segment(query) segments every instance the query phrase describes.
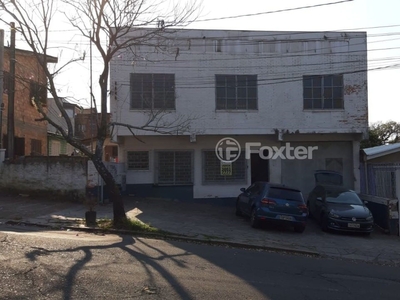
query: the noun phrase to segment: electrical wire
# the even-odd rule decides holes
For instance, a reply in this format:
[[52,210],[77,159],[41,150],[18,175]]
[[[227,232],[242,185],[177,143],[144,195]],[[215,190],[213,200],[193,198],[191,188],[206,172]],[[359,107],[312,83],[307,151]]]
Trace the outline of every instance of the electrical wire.
[[205,22],[212,21],[216,21],[229,19],[233,19],[246,17],[250,17],[269,14],[279,13],[293,11],[307,9],[320,7],[333,5],[347,3],[347,2],[351,2],[354,0],[343,0],[341,1],[326,3],[317,4],[305,6],[292,8],[282,9],[272,11],[260,12],[256,13],[239,15],[214,18],[210,18],[201,20],[194,20],[188,22],[190,23]]

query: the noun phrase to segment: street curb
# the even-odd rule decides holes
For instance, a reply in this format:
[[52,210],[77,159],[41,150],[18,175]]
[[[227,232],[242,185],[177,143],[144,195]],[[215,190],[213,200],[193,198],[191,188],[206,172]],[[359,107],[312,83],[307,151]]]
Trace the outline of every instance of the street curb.
[[115,229],[106,229],[85,227],[63,226],[57,226],[42,224],[19,221],[7,221],[3,224],[14,225],[35,226],[37,227],[55,229],[59,230],[62,229],[68,229],[76,231],[100,233],[134,235],[139,237],[150,238],[165,240],[171,240],[189,242],[221,246],[227,246],[237,248],[270,251],[304,255],[316,257],[321,257],[320,253],[316,251],[296,249],[286,247],[270,246],[262,246],[226,241],[219,241],[211,239],[202,239],[192,238],[187,236],[175,234],[146,233],[138,231]]

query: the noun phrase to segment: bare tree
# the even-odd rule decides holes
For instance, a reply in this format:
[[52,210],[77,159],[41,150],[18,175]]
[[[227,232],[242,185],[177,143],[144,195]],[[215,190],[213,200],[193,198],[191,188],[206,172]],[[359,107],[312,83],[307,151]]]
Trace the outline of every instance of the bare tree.
[[[183,26],[195,19],[199,9],[198,2],[189,2],[182,6],[176,5],[166,6],[165,1],[125,0],[0,0],[0,12],[16,23],[16,29],[22,36],[39,62],[48,80],[48,89],[67,124],[67,130],[58,125],[45,111],[39,101],[35,101],[37,109],[43,117],[40,121],[47,121],[57,129],[69,144],[78,149],[88,157],[93,163],[109,190],[110,199],[113,203],[114,224],[119,225],[126,219],[126,215],[121,195],[115,180],[102,161],[103,147],[110,126],[124,126],[130,129],[138,129],[163,133],[181,133],[187,131],[190,125],[189,118],[180,118],[171,122],[162,121],[164,114],[159,112],[151,112],[147,122],[141,126],[118,123],[109,124],[107,118],[108,82],[110,62],[117,52],[123,49],[134,49],[134,45],[138,43],[149,43],[154,37],[168,38],[165,28]],[[55,77],[66,65],[60,67],[54,71],[49,70],[47,63],[47,55],[49,55],[50,34],[54,19],[60,7],[69,23],[79,31],[81,35],[89,39],[100,54],[102,63],[102,70],[99,76],[100,97],[96,99],[95,95],[91,95],[91,101],[100,103],[101,111],[101,116],[97,126],[96,148],[94,154],[90,151],[78,140],[74,136],[73,127],[64,108],[56,86]],[[130,31],[142,27],[148,28],[143,35],[135,36],[129,35]],[[71,59],[67,65],[76,61]],[[1,18],[4,22],[8,18]]]

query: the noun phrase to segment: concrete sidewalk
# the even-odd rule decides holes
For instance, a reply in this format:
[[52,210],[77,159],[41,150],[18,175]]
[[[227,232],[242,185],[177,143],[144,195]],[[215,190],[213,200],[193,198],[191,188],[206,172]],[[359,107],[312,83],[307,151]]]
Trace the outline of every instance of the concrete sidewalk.
[[[359,260],[369,262],[400,266],[400,238],[386,235],[377,230],[369,237],[351,234],[323,233],[314,221],[309,220],[306,231],[301,234],[295,233],[292,229],[272,226],[265,226],[261,229],[254,229],[250,227],[249,220],[235,216],[233,207],[220,206],[205,204],[188,203],[156,199],[140,199],[128,197],[124,199],[127,214],[129,218],[134,218],[160,229],[185,236],[192,239],[252,247],[258,247],[315,255],[345,259]],[[2,225],[1,229],[7,221],[14,221],[63,228],[84,228],[83,221],[86,209],[85,205],[70,203],[56,203],[44,200],[37,200],[26,197],[0,197],[0,221]],[[113,215],[112,204],[96,206],[97,219],[111,219]]]

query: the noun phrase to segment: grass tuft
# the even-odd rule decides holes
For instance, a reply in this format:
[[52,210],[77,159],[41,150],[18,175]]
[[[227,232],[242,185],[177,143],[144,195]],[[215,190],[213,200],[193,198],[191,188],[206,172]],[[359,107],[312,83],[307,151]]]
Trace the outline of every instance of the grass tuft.
[[154,233],[166,235],[172,234],[168,232],[154,227],[149,224],[144,223],[136,219],[131,219],[127,218],[126,220],[117,226],[114,225],[112,219],[98,219],[97,222],[97,227],[103,229],[120,229],[138,232],[149,233]]
[[124,229],[134,231],[148,233],[168,234],[170,234],[170,233],[160,229],[154,227],[149,224],[147,224],[135,219],[131,219],[127,218],[123,223]]

